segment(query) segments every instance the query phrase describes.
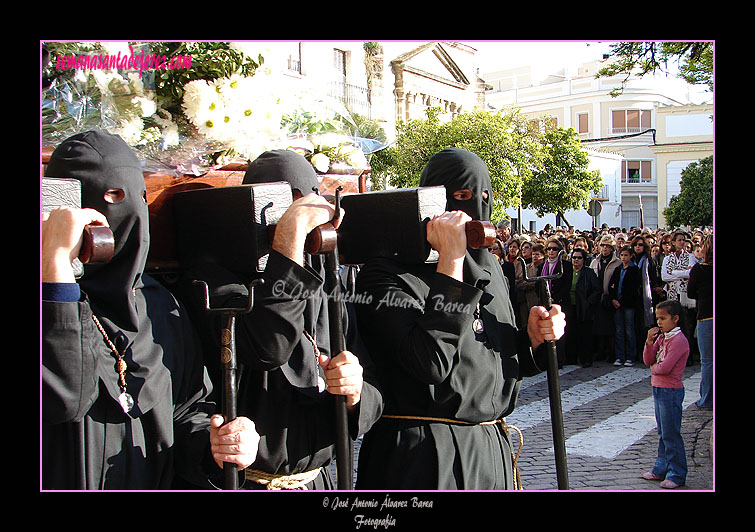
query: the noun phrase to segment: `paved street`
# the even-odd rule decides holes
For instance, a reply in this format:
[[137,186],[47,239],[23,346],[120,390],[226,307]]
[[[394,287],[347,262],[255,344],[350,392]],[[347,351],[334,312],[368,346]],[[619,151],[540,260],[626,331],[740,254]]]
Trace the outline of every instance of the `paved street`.
[[[631,367],[617,367],[601,361],[592,367],[565,366],[560,372],[560,379],[570,490],[662,490],[657,483],[640,478],[641,472],[651,468],[655,459],[658,445],[649,368],[643,365]],[[506,421],[523,431],[524,445],[518,462],[525,490],[553,490],[557,489],[546,375],[542,374],[524,380],[517,409]],[[713,411],[699,410],[693,403],[699,396],[700,369],[698,365],[686,368],[684,374],[685,392],[683,422],[683,434],[688,463],[688,475],[685,490],[710,490],[714,488],[712,443]],[[519,437],[512,431],[516,444]]]
[[[593,367],[565,366],[560,372],[560,378],[570,490],[662,490],[657,483],[640,479],[640,472],[651,469],[656,456],[658,440],[655,421],[649,367],[640,364],[630,367],[614,367],[612,363],[598,362]],[[508,423],[522,430],[524,443],[518,462],[524,490],[556,490],[558,486],[554,459],[546,372],[535,377],[524,379],[517,407],[514,413],[507,418]],[[700,365],[685,368],[684,376],[685,388],[683,432],[688,463],[687,485],[679,490],[714,490],[713,467],[713,412],[697,409],[693,403],[699,396]],[[512,429],[511,434],[515,448],[519,442],[518,435]],[[359,444],[358,440],[355,445],[355,461],[358,456]]]

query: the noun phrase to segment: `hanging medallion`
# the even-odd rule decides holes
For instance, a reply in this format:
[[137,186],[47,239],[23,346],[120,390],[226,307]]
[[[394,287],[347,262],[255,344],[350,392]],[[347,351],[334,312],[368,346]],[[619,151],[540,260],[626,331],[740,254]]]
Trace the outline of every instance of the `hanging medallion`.
[[130,394],[124,391],[118,397],[118,401],[122,408],[124,413],[128,413],[132,409],[134,405],[134,401]]
[[483,322],[480,316],[480,308],[479,302],[474,313],[475,318],[474,318],[472,326],[473,330],[476,334],[480,334],[484,331],[484,327]]

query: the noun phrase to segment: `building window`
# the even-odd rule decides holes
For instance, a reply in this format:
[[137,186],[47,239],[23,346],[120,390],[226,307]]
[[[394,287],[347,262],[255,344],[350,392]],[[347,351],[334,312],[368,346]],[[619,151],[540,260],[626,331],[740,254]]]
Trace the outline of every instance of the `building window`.
[[577,113],[577,132],[580,134],[585,134],[589,132],[588,119],[588,113]]
[[648,160],[624,160],[622,163],[622,169],[621,182],[631,184],[648,183],[652,183],[652,161]]
[[289,55],[288,60],[288,70],[302,75],[301,54],[301,43],[296,43],[296,49],[292,51]]
[[611,134],[639,133],[651,127],[651,110],[627,109],[625,110],[612,110],[611,114],[612,118]]
[[347,52],[339,49],[334,49],[334,69],[339,80],[345,82],[347,75],[347,65],[346,56]]

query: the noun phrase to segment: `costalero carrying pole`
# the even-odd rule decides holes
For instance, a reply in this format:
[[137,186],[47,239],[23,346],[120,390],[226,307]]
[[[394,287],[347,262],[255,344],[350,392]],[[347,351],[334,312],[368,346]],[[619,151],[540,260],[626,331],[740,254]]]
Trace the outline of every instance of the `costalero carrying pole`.
[[[242,308],[231,307],[227,308],[210,308],[208,284],[198,279],[193,283],[204,287],[204,306],[206,311],[211,314],[217,314],[221,317],[220,338],[220,357],[223,370],[222,413],[226,424],[237,417],[237,364],[236,357],[235,324],[236,316],[250,312],[253,305],[253,286],[263,283],[263,279],[256,279],[249,286],[249,296],[247,306]],[[236,464],[228,462],[223,462],[224,490],[239,490],[238,468]]]
[[[545,342],[547,351],[547,376],[553,440],[558,490],[569,490],[568,473],[565,442],[563,418],[557,356],[555,341],[551,340]],[[541,305],[550,311],[552,304],[551,294],[548,282],[560,278],[564,272],[561,264],[562,250],[557,257],[558,271],[554,274],[545,276],[527,277],[526,264],[523,258],[519,258],[522,268],[523,277],[526,282],[536,282],[538,288]]]
[[[335,356],[346,349],[345,342],[345,332],[343,328],[343,302],[340,296],[340,284],[337,236],[334,223],[340,216],[340,192],[343,188],[339,186],[335,192],[335,213],[331,223],[324,224],[316,228],[308,237],[305,248],[308,252],[324,254],[326,263],[326,279],[329,290],[328,299],[328,315],[331,356]],[[348,423],[346,403],[346,397],[342,395],[335,395],[336,433],[336,458],[337,490],[353,490],[353,443],[348,431]]]

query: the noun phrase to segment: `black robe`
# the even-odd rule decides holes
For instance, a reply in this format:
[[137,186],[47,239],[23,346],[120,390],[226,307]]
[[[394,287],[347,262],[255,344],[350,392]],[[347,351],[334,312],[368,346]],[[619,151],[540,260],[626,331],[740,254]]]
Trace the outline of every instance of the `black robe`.
[[[211,458],[209,447],[209,418],[216,410],[215,404],[207,399],[211,388],[193,330],[176,301],[165,289],[153,280],[145,278],[143,287],[137,291],[137,308],[150,324],[146,333],[142,330],[125,351],[125,359],[130,369],[127,375],[127,390],[135,399],[135,408],[125,415],[117,400],[119,393],[113,357],[91,318],[92,310],[88,298],[72,302],[42,301],[42,489],[133,490],[172,489],[177,477],[197,488],[213,489],[209,479],[223,472]],[[218,487],[222,476],[213,479]]]
[[[305,332],[314,339],[320,352],[327,355],[336,355],[330,351],[329,325],[326,294],[332,291],[325,283],[324,257],[307,255],[305,267],[301,266],[272,249],[262,276],[264,283],[254,289],[254,305],[251,313],[237,317],[236,336],[237,357],[240,368],[238,391],[238,414],[253,419],[260,437],[257,459],[249,468],[270,474],[291,475],[322,467],[322,474],[307,485],[307,489],[334,489],[329,467],[335,458],[335,396],[318,389],[318,379],[325,376],[315,357],[314,347]],[[290,151],[274,150],[263,154],[249,166],[243,183],[286,181],[305,195],[318,182],[311,165],[302,156]],[[370,428],[382,411],[382,397],[372,375],[369,357],[359,337],[355,320],[349,320],[350,307],[345,307],[343,330],[347,332],[346,347],[358,357],[364,370],[361,399],[355,411],[349,414],[349,434],[354,440]],[[248,292],[243,287],[259,274],[248,272],[231,272],[214,265],[199,267],[187,275],[209,281],[212,307],[244,306]],[[199,317],[203,340],[212,354],[219,353],[219,322]],[[264,485],[247,480],[242,487],[246,489],[265,489]]]
[[[207,400],[210,390],[200,351],[190,323],[172,295],[153,279],[143,274],[149,247],[149,219],[144,181],[139,160],[120,137],[93,130],[69,137],[53,152],[45,174],[52,177],[78,179],[82,185],[82,206],[96,209],[105,215],[116,239],[113,259],[106,264],[86,265],[78,284],[85,297],[42,302],[42,483],[44,489],[170,489],[177,475],[198,486],[210,488],[207,475],[220,471],[209,454],[209,418],[216,406]],[[118,402],[119,390],[115,361],[100,331],[95,326],[91,316],[93,312],[127,364],[126,379],[127,391],[133,398],[134,406],[126,415]],[[114,201],[105,201],[106,190],[117,189],[123,193]]]
[[[488,251],[467,249],[464,266],[464,283],[436,272],[436,264],[406,265],[386,259],[371,260],[362,268],[357,279],[357,294],[371,296],[371,303],[357,306],[360,331],[375,363],[385,402],[384,416],[366,435],[360,450],[357,489],[440,489],[445,490],[512,489],[514,476],[509,438],[499,424],[479,424],[500,419],[513,412],[522,377],[540,372],[544,366],[545,350],[538,350],[538,364],[533,356],[526,333],[517,330],[507,284],[495,256]],[[475,219],[489,219],[489,207],[480,198],[481,190],[490,190],[487,169],[479,158],[461,150],[445,150],[433,158],[443,166],[439,169],[428,163],[420,185],[446,184],[448,210],[463,209]],[[471,206],[452,200],[453,190],[469,188],[476,195]],[[432,417],[464,421],[472,425],[422,420],[395,419],[388,416]],[[472,326],[478,304],[485,331],[476,334]]]

